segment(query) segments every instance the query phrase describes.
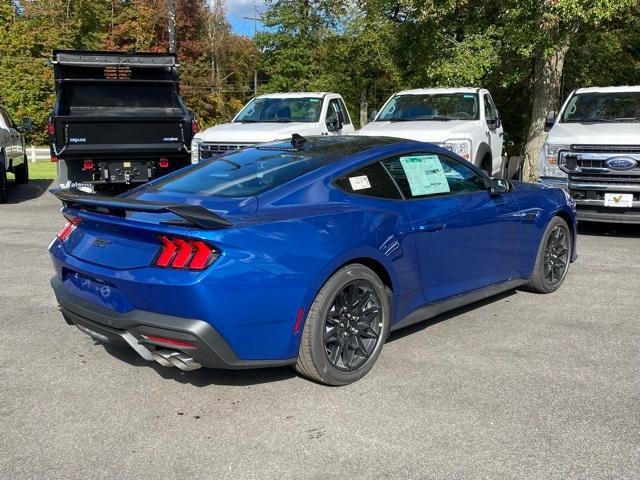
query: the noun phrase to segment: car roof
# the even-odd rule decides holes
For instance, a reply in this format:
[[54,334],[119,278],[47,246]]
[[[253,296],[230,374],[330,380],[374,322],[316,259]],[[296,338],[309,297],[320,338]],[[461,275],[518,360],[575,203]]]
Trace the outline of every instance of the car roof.
[[598,87],[594,87],[578,88],[575,93],[577,94],[584,93],[606,93],[629,92],[640,92],[640,84],[635,86],[616,86]]
[[[396,144],[411,144],[416,143],[413,141],[394,137],[376,136],[342,135],[324,135],[322,136],[312,136],[304,137],[305,139],[303,150],[319,154],[323,154],[324,152],[342,155],[346,156],[359,153],[373,148]],[[293,149],[291,140],[281,140],[278,141],[260,144],[254,147],[260,149],[289,150]]]
[[276,93],[273,93],[261,95],[255,98],[297,98],[318,97],[322,97],[328,95],[339,95],[331,92],[280,92]]
[[398,92],[397,95],[408,95],[431,94],[440,94],[463,93],[477,93],[482,89],[474,87],[456,87],[452,88],[422,88],[406,90]]

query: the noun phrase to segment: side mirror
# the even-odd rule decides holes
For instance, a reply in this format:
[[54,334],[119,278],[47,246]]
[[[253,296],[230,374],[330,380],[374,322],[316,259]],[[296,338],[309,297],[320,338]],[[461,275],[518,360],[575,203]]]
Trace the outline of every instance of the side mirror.
[[488,127],[490,130],[494,130],[500,126],[500,123],[498,118],[496,117],[494,118],[487,118],[486,122]]
[[376,110],[372,110],[374,111],[369,112],[368,117],[368,122],[372,122],[376,117],[378,113],[378,111]]
[[22,131],[27,132],[29,132],[33,130],[33,124],[32,119],[28,117],[24,117],[22,120]]
[[327,117],[326,122],[327,129],[332,132],[341,130],[343,126],[342,122],[340,120],[337,115],[333,114],[332,114]]
[[549,132],[552,128],[555,123],[556,119],[556,113],[555,111],[552,111],[548,112],[544,122],[544,127],[543,127],[545,132]]
[[507,193],[512,189],[510,182],[504,179],[496,178],[490,178],[490,195],[499,195]]

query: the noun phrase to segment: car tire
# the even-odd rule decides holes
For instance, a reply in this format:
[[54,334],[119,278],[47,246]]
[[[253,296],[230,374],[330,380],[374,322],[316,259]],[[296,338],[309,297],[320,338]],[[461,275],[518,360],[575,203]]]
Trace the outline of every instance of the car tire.
[[537,293],[550,293],[558,289],[565,279],[571,259],[572,253],[572,234],[565,220],[556,216],[549,223],[547,227],[540,243],[532,276],[529,280],[522,288],[529,291]]
[[361,264],[351,264],[339,270],[330,277],[318,293],[309,310],[302,334],[300,349],[295,369],[302,375],[323,384],[337,386],[349,384],[358,380],[368,373],[379,356],[389,332],[390,324],[390,301],[386,288],[380,279],[372,270]]
[[0,155],[0,204],[7,202],[8,198],[8,185],[7,174],[4,162],[2,157]]
[[14,172],[16,184],[27,184],[29,181],[29,175],[28,162],[25,156],[23,163],[16,167],[15,166]]

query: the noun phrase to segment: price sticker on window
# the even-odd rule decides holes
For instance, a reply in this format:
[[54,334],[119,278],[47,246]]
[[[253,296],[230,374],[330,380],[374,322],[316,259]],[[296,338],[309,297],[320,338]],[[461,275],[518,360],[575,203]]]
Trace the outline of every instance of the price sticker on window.
[[445,172],[438,156],[433,155],[421,155],[401,157],[400,161],[405,173],[413,196],[418,196],[450,192],[450,189]]
[[361,175],[363,176],[349,177],[349,181],[352,189],[354,191],[372,188],[370,182],[366,175]]

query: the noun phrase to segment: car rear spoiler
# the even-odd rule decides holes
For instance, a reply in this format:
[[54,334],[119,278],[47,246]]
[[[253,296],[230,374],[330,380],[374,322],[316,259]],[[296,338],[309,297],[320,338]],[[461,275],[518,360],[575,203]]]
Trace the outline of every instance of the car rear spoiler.
[[[202,229],[216,229],[231,226],[232,223],[213,212],[201,206],[193,205],[181,205],[165,204],[121,197],[110,197],[83,193],[76,189],[54,189],[50,191],[61,201],[65,207],[74,208],[118,216],[125,216],[127,211],[164,213],[170,212],[185,220],[190,224]],[[163,222],[170,224],[179,224],[176,222]]]

